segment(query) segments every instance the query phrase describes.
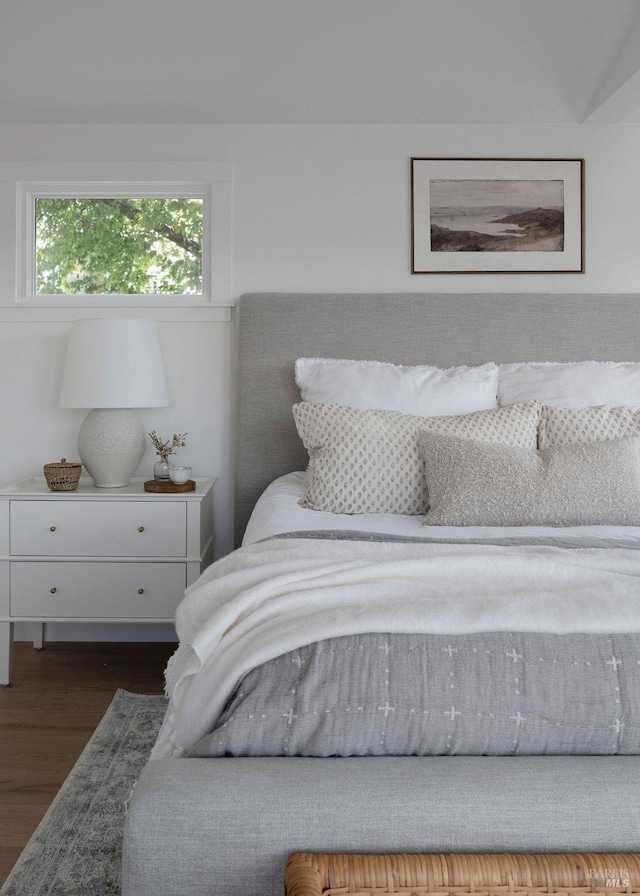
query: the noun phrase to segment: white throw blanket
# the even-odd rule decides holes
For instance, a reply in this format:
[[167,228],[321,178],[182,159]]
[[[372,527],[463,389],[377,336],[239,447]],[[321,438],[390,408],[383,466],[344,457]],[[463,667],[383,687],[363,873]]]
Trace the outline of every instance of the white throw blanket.
[[572,549],[543,546],[510,546],[389,543],[295,539],[265,541],[240,549],[209,567],[189,590],[177,611],[176,626],[181,645],[167,667],[168,713],[151,757],[155,759],[185,754],[212,728],[240,679],[254,667],[290,650],[325,638],[368,632],[458,634],[496,631],[570,633],[640,633],[640,552],[626,549]]

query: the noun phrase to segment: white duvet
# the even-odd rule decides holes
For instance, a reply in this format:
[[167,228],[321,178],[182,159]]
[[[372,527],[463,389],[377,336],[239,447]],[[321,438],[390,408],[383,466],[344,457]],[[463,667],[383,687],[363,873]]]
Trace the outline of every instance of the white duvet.
[[244,675],[257,665],[295,648],[324,638],[367,632],[462,634],[486,631],[616,633],[640,632],[640,551],[623,548],[571,549],[547,546],[510,546],[323,540],[293,538],[272,540],[246,546],[211,566],[188,591],[177,612],[176,623],[180,645],[167,670],[168,712],[151,758],[155,759],[185,754],[212,728],[230,695]]

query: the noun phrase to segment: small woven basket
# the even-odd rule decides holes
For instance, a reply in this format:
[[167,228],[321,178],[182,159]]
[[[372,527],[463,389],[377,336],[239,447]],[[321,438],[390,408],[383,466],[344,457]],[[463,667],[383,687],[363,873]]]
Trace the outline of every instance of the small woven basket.
[[78,462],[77,463],[67,462],[66,458],[62,458],[60,462],[45,464],[43,468],[45,479],[50,490],[57,491],[66,491],[75,490],[78,486],[81,473],[82,464]]

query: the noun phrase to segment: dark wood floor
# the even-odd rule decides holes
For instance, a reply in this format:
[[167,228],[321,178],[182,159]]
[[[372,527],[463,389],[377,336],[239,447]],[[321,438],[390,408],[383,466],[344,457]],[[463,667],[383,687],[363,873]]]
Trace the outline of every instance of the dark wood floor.
[[163,673],[168,658],[175,648],[172,644],[137,643],[50,643],[38,652],[29,643],[19,642],[14,647],[13,680],[9,687],[0,687],[0,886],[5,879],[105,712],[117,687],[139,693],[157,694],[163,692]]

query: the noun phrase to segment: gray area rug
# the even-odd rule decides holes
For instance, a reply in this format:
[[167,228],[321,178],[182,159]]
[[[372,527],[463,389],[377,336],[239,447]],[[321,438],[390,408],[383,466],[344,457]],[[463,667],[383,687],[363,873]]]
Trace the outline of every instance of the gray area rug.
[[109,708],[0,891],[0,896],[120,896],[121,848],[126,803],[158,733],[167,705],[163,696],[140,695],[118,690]]

